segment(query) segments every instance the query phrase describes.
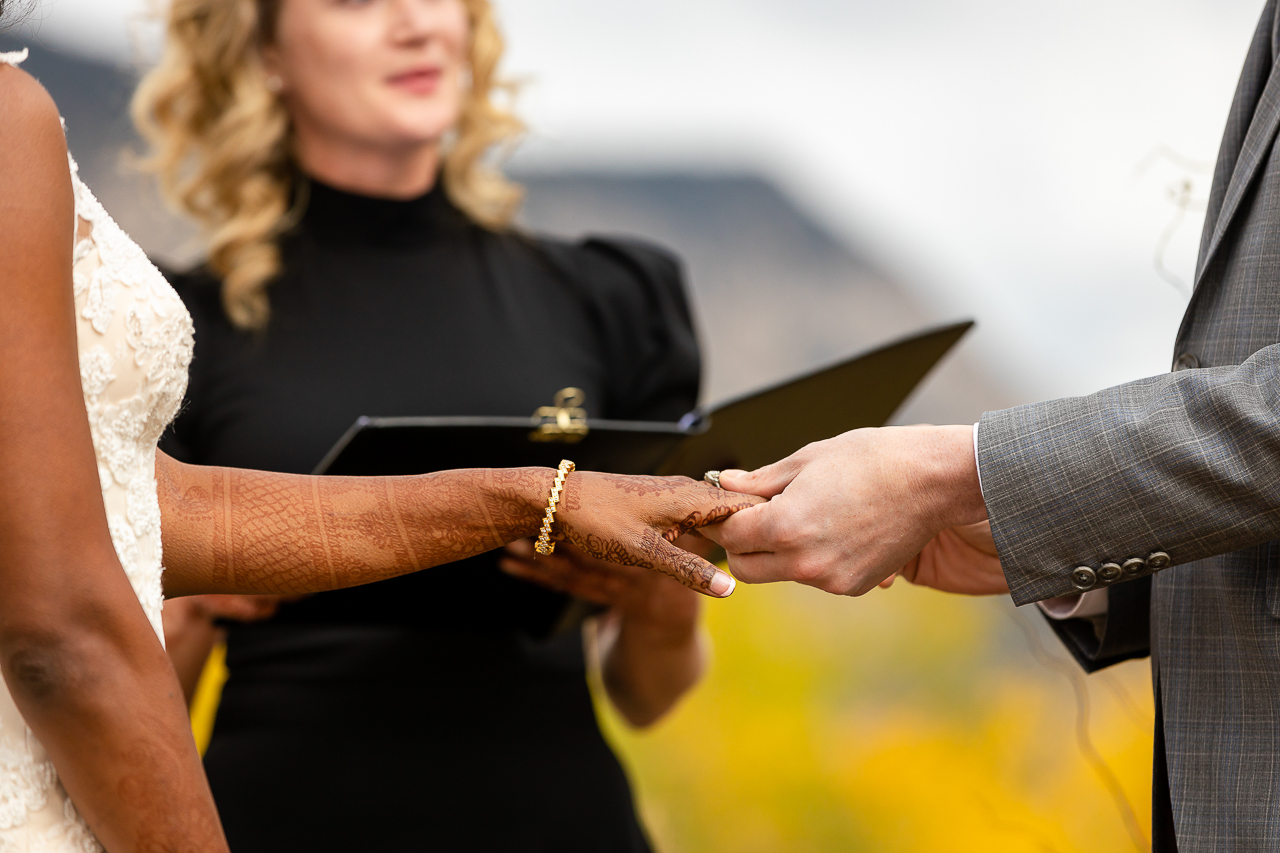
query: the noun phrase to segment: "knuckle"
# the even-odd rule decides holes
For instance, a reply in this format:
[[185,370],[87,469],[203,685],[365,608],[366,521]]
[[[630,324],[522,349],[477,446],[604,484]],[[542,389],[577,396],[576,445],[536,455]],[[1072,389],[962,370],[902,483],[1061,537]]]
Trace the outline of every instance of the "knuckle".
[[802,559],[796,562],[793,571],[795,580],[803,584],[821,587],[827,582],[826,565],[824,561]]
[[804,522],[794,521],[777,526],[772,532],[772,538],[778,550],[798,550],[815,539],[814,535],[810,525]]
[[864,595],[877,587],[877,584],[864,581],[860,583],[856,582],[849,584],[848,588],[836,594],[842,594],[853,597],[860,597]]
[[814,585],[819,589],[830,594],[838,595],[847,593],[849,589],[847,582],[840,576],[828,573],[823,573],[816,581]]

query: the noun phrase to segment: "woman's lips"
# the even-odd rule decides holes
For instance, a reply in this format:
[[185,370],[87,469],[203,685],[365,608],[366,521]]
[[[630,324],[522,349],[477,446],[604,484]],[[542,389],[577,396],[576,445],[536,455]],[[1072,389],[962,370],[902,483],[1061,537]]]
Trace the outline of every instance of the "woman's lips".
[[433,93],[437,88],[443,73],[442,69],[438,67],[422,67],[398,74],[388,78],[389,84],[410,93],[422,95]]

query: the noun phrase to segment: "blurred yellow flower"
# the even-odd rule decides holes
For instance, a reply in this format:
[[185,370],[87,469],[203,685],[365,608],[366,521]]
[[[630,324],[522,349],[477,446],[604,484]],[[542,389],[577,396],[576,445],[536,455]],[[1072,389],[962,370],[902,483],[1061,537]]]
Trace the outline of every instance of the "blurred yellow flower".
[[[630,732],[602,701],[597,703],[608,734],[630,768],[655,843],[663,853],[798,853],[802,851],[1026,851],[1062,853],[1139,850],[1149,827],[1152,705],[1147,662],[1131,662],[1087,679],[1090,738],[1123,792],[1115,798],[1076,744],[1077,703],[1064,653],[1031,609],[1015,610],[1007,599],[968,599],[899,584],[858,599],[838,598],[795,586],[739,587],[732,599],[706,606],[716,654],[707,680],[672,716],[650,732]],[[1137,839],[1126,826],[1125,809],[1136,815]],[[1031,649],[1057,662],[1054,670],[1037,660]]]

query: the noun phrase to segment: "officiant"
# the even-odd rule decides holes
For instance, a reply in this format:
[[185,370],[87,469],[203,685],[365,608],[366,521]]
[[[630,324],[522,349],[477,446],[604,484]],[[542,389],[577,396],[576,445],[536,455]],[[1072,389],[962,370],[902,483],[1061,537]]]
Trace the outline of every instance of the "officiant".
[[[495,100],[503,44],[488,0],[384,0],[338,4],[319,0],[173,0],[163,61],[141,82],[134,115],[153,148],[152,165],[167,193],[207,234],[207,263],[172,279],[196,322],[195,354],[186,404],[163,448],[185,462],[308,473],[358,416],[529,415],[565,388],[579,389],[590,417],[673,422],[696,405],[701,365],[679,265],[665,250],[623,240],[558,241],[524,233],[513,225],[521,191],[490,166],[489,154],[514,142],[522,125]],[[588,660],[596,657],[610,701],[633,725],[648,726],[699,680],[707,656],[696,595],[664,577],[587,559],[565,547],[543,559],[525,544],[397,580],[285,602],[171,602],[171,654],[190,680],[208,652],[213,616],[275,612],[267,619],[232,624],[226,641],[229,671],[205,764],[231,846],[239,852],[460,850],[648,851],[624,772],[600,733],[588,688]],[[601,606],[602,614],[584,624],[572,618],[571,595]]]

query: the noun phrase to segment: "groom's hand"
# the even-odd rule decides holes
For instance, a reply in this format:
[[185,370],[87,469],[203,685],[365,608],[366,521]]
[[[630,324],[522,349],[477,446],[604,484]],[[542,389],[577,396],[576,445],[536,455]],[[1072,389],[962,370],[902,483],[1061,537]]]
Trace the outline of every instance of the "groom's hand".
[[720,525],[702,531],[727,549],[731,571],[746,583],[792,580],[836,594],[861,595],[901,570],[914,582],[965,592],[997,592],[1004,582],[994,550],[970,546],[975,536],[962,537],[957,548],[954,534],[938,535],[950,529],[980,523],[986,519],[969,426],[926,426],[857,430],[808,446],[784,460],[752,472],[724,471],[720,481],[725,488],[770,498],[769,503],[743,510]]
[[[910,582],[948,592],[973,595],[1007,594],[1009,590],[1000,562],[989,523],[985,521],[976,524],[944,529],[925,545],[921,553],[908,563],[898,574]],[[888,587],[896,576],[891,574],[881,585]]]

